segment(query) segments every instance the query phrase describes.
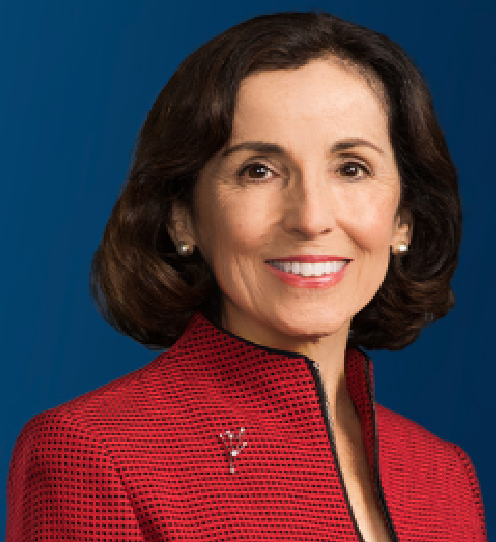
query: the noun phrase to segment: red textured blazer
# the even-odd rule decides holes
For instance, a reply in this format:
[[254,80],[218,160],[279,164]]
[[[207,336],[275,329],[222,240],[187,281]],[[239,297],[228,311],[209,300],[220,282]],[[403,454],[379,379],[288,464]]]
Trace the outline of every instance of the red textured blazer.
[[[363,541],[350,506],[337,458],[323,384],[315,363],[302,355],[258,346],[216,327],[200,313],[195,314],[179,341],[149,364],[102,387],[33,417],[22,429],[14,449],[9,472],[7,542],[61,541],[114,542],[196,540]],[[345,357],[346,384],[360,418],[375,497],[393,541],[487,541],[481,492],[474,467],[466,453],[458,446],[442,440],[420,426],[374,402],[371,359],[361,350],[348,348]]]

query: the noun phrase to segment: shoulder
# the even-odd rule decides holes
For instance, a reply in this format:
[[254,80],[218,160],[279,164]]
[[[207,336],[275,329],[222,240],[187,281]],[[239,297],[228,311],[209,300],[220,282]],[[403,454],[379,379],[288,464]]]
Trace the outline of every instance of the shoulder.
[[[168,353],[163,353],[146,365],[128,374],[121,376],[98,388],[35,415],[23,427],[17,439],[16,448],[44,440],[62,438],[63,433],[86,435],[92,440],[106,440],[108,434],[130,426],[149,417],[153,417],[159,397],[163,397],[162,388],[167,386],[167,373],[163,362]],[[152,393],[155,386],[157,393]]]
[[459,525],[472,525],[475,531],[479,533],[484,531],[484,511],[479,483],[474,466],[469,456],[460,446],[442,439],[415,422],[404,417],[381,405],[376,404],[377,429],[379,444],[379,460],[382,482],[388,495],[402,495],[403,506],[411,507],[412,517],[420,517],[423,512],[422,506],[415,508],[420,494],[423,502],[429,501],[431,508],[440,508],[439,512],[448,522],[452,522],[452,527],[455,531]]
[[398,454],[398,460],[412,464],[419,463],[436,463],[440,461],[462,464],[462,455],[466,455],[460,447],[439,437],[416,422],[397,413],[384,406],[376,404],[376,417],[380,451],[391,459]]
[[[156,360],[133,372],[118,378],[99,388],[36,415],[25,424],[16,440],[11,458],[7,483],[8,515],[7,540],[35,540],[25,533],[52,533],[54,525],[58,525],[60,537],[73,540],[75,530],[71,528],[70,516],[74,517],[81,512],[73,498],[71,503],[65,495],[79,495],[96,496],[92,505],[98,516],[121,517],[131,531],[139,532],[139,526],[126,483],[129,474],[143,458],[143,449],[137,443],[151,432],[154,411],[153,404],[154,394],[149,391],[151,384],[160,372],[160,356]],[[40,509],[48,511],[40,515]]]
[[458,445],[442,439],[419,424],[381,405],[376,404],[377,427],[379,438],[379,446],[384,454],[400,454],[403,462],[408,462],[412,464],[421,463],[429,463],[433,464],[442,463],[452,469],[456,469],[464,473],[471,479],[476,479],[474,466],[468,454]]
[[36,415],[26,423],[17,439],[17,443],[40,438],[47,433],[47,427],[56,427],[59,433],[66,431],[84,433],[98,439],[109,440],[109,435],[120,434],[119,438],[133,429],[145,431],[155,420],[185,415],[183,402],[179,400],[198,379],[198,358],[203,357],[204,351],[200,354],[193,352],[182,336],[172,347],[161,353],[146,365],[128,374],[119,377],[100,387]]
[[375,403],[378,430],[383,438],[399,439],[403,440],[413,438],[419,438],[428,441],[432,444],[437,444],[441,445],[446,442],[442,439],[426,429],[416,422],[405,417],[382,405]]

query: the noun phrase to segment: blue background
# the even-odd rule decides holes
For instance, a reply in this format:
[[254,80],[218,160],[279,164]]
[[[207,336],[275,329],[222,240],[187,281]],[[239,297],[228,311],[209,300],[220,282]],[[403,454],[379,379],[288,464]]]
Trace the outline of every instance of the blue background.
[[[496,529],[496,470],[494,466],[495,367],[493,345],[494,288],[495,120],[495,51],[494,40],[495,3],[489,0],[416,2],[349,0],[321,2],[258,0],[241,4],[232,2],[82,1],[53,1],[4,3],[0,17],[0,49],[2,72],[0,89],[1,209],[0,217],[2,374],[0,399],[1,417],[0,472],[6,486],[11,455],[17,436],[26,422],[36,414],[103,385],[148,363],[158,354],[115,332],[98,314],[90,300],[88,285],[89,265],[129,165],[131,148],[139,129],[158,94],[180,62],[203,43],[230,26],[256,15],[279,11],[320,9],[387,34],[412,56],[426,78],[459,175],[464,218],[460,263],[452,282],[458,303],[448,316],[423,332],[417,343],[399,352],[373,351],[377,401],[420,424],[442,438],[460,445],[474,462],[481,485],[489,534]],[[0,491],[0,507],[5,511],[5,490]],[[5,532],[5,514],[1,515],[0,532]]]

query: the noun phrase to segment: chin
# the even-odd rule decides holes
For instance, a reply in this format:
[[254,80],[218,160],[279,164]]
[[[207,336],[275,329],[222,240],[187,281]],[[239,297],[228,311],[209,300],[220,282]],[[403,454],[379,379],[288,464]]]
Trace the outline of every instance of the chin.
[[315,315],[308,315],[308,317],[301,315],[288,321],[286,318],[273,323],[279,332],[289,337],[300,338],[316,338],[331,335],[341,331],[345,326],[348,331],[351,318],[341,318],[323,320],[315,317]]

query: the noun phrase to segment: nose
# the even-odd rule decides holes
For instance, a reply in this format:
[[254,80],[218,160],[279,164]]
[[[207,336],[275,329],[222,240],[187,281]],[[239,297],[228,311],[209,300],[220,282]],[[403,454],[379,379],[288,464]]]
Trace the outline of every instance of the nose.
[[311,238],[331,232],[335,226],[335,220],[331,198],[330,187],[326,185],[326,180],[321,178],[316,174],[312,174],[301,178],[291,185],[287,187],[287,194],[283,225],[284,229],[290,233],[297,233],[307,238]]

